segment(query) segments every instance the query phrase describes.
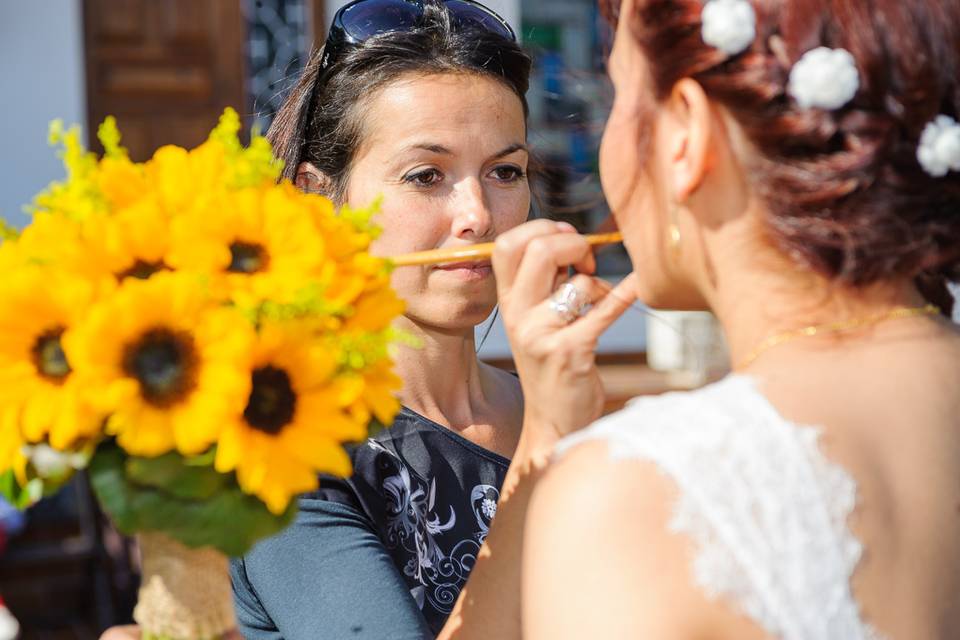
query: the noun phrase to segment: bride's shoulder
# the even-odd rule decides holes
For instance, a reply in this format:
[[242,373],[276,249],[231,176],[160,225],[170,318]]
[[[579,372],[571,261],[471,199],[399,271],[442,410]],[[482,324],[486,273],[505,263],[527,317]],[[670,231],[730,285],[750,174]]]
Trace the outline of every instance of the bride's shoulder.
[[[699,439],[677,432],[698,433],[701,427],[684,428],[694,416],[720,410],[712,395],[727,386],[726,382],[690,393],[669,394],[635,401],[624,410],[596,422],[578,436],[564,439],[552,464],[537,484],[527,516],[526,560],[538,567],[537,578],[527,585],[534,598],[551,603],[572,580],[583,580],[586,566],[590,584],[617,585],[616,589],[589,589],[576,600],[583,611],[571,611],[564,625],[586,616],[596,625],[597,616],[588,616],[587,611],[610,610],[612,614],[604,617],[602,637],[642,637],[659,635],[664,628],[684,629],[685,637],[720,634],[726,637],[758,637],[757,629],[703,591],[690,578],[691,539],[676,535],[677,500],[685,493],[683,484],[669,471],[677,467],[694,468],[660,453],[686,450]],[[640,593],[657,594],[655,598],[637,598]]]
[[556,459],[564,457],[573,449],[587,442],[604,441],[609,449],[609,454],[616,458],[640,454],[649,454],[662,448],[673,450],[693,448],[698,449],[709,449],[734,440],[749,440],[762,425],[780,421],[779,417],[757,389],[755,381],[747,376],[731,375],[717,382],[694,391],[674,392],[656,396],[643,396],[630,401],[624,409],[600,419],[588,427],[562,440],[556,448]]
[[659,567],[655,573],[683,576],[683,594],[699,593],[716,602],[727,602],[773,636],[787,635],[784,621],[799,620],[816,632],[804,637],[865,637],[844,631],[863,628],[848,584],[861,552],[860,543],[848,531],[846,521],[856,502],[856,485],[845,469],[828,461],[818,449],[819,429],[791,423],[781,417],[749,378],[735,376],[697,391],[641,399],[559,443],[552,468],[537,489],[529,520],[565,533],[541,533],[542,537],[563,535],[571,541],[599,538],[602,549],[633,539],[651,553],[633,558],[630,565]]

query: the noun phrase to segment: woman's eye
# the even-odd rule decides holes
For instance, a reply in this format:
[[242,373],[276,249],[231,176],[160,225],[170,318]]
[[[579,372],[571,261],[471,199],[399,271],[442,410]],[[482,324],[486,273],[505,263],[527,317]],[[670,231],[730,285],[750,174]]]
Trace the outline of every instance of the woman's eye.
[[433,186],[442,180],[442,175],[437,169],[429,169],[410,174],[404,178],[404,182],[410,183],[419,187],[426,187]]
[[492,173],[497,180],[503,182],[515,182],[525,177],[525,174],[522,169],[516,166],[508,165],[500,166],[495,168]]

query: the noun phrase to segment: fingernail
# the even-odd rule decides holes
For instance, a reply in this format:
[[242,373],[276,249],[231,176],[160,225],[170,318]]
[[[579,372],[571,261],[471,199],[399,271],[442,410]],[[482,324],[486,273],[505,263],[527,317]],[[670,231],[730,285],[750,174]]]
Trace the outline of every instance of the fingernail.
[[572,232],[576,233],[577,231],[575,227],[571,224],[567,222],[559,221],[561,222],[556,222],[556,226],[559,231],[564,232]]

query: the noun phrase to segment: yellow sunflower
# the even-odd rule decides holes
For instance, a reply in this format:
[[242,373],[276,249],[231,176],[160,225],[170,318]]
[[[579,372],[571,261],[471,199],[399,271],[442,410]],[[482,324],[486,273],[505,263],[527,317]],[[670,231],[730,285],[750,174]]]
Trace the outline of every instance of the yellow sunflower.
[[262,326],[250,368],[251,388],[245,407],[227,422],[217,446],[215,468],[222,473],[235,470],[241,488],[263,500],[271,511],[278,514],[283,512],[294,495],[317,488],[319,471],[345,477],[351,473],[351,463],[340,443],[361,440],[367,435],[367,423],[348,411],[364,391],[363,380],[358,376],[336,377],[337,357],[312,339],[309,327],[296,332],[288,322],[283,325],[270,324]]
[[52,213],[36,213],[33,223],[25,229],[18,243],[18,251],[22,261],[49,267],[84,278],[96,283],[98,291],[105,295],[127,277],[146,278],[159,271],[168,270],[167,255],[169,248],[169,225],[150,200],[144,200],[112,215],[94,212],[81,221],[74,221]]
[[4,240],[0,245],[0,272],[5,274],[9,273],[14,269],[19,268],[23,263],[22,253],[19,248],[18,243],[14,240]]
[[82,230],[84,252],[89,262],[94,260],[103,272],[119,282],[129,277],[145,279],[158,272],[171,270],[167,260],[170,244],[169,219],[161,212],[154,198],[145,198],[110,216],[92,216],[84,222]]
[[394,417],[400,409],[400,403],[395,394],[402,388],[402,379],[392,370],[391,361],[383,358],[367,368],[362,372],[363,388],[360,395],[360,399],[367,409],[373,413],[381,424],[388,426],[392,423]]
[[18,424],[23,438],[32,444],[46,440],[55,448],[65,450],[79,440],[94,437],[100,431],[101,417],[83,401],[73,364],[64,352],[63,335],[76,327],[93,302],[93,287],[85,280],[31,265],[20,265],[8,272],[0,290],[0,404],[3,414],[0,418],[5,430],[11,424]]
[[18,412],[12,407],[4,406],[0,411],[0,475],[12,469],[18,482],[22,487],[27,484],[26,468],[27,460],[23,450],[25,443],[20,429]]
[[258,188],[274,184],[279,176],[282,165],[274,158],[269,143],[261,136],[253,135],[249,147],[243,147],[238,139],[241,123],[237,111],[227,108],[207,140],[198,147],[189,151],[172,145],[161,147],[144,166],[146,181],[155,192],[162,211],[171,217],[182,216],[194,217],[207,215],[212,205],[224,191],[232,191],[248,187]]
[[171,217],[199,215],[210,206],[210,202],[227,186],[222,179],[225,162],[224,150],[220,145],[207,143],[191,151],[175,146],[164,146],[157,150],[152,158],[144,164],[144,169],[148,181],[157,197],[157,201],[163,212]]
[[250,382],[244,371],[253,339],[253,327],[235,311],[218,306],[208,295],[205,288],[190,274],[161,273],[147,280],[127,279],[111,297],[96,306],[80,328],[66,337],[65,347],[87,394],[96,399],[97,408],[109,414],[106,429],[130,454],[153,457],[174,449],[186,455],[200,454],[215,442],[227,416],[235,413],[248,394]]
[[212,276],[217,284],[222,282],[229,292],[250,291],[257,297],[282,302],[288,301],[321,273],[326,262],[324,239],[314,224],[303,202],[304,196],[288,183],[221,193],[205,212],[191,217],[179,217],[172,222],[171,265],[178,269],[200,272]]
[[373,216],[379,211],[380,205],[379,199],[365,209],[353,209],[346,205],[336,212],[329,200],[315,196],[307,196],[309,209],[315,225],[328,237],[336,237],[339,242],[327,248],[332,258],[340,262],[345,262],[358,255],[365,255],[371,243],[379,234],[379,228],[372,223]]
[[143,165],[131,162],[125,149],[119,145],[120,137],[114,118],[108,117],[99,129],[98,135],[105,149],[105,155],[98,164],[97,183],[108,205],[106,213],[90,216],[84,220],[81,229],[82,250],[89,262],[94,262],[110,277],[118,282],[130,277],[145,279],[159,271],[170,270],[165,258],[169,247],[169,215],[162,210],[157,191],[148,180]]
[[52,268],[60,268],[69,273],[79,276],[93,275],[102,271],[99,261],[94,257],[86,256],[82,248],[82,223],[55,213],[41,211],[34,213],[32,222],[23,231],[16,243],[18,253],[22,262]]
[[99,161],[96,183],[110,210],[117,210],[125,208],[139,201],[150,189],[143,166],[130,160],[127,150],[120,145],[121,137],[114,117],[108,116],[100,126],[97,135],[105,151],[103,158]]
[[390,286],[388,281],[370,283],[369,289],[360,295],[355,301],[350,315],[345,324],[346,330],[359,330],[371,332],[380,332],[386,330],[391,324],[405,310],[405,304]]

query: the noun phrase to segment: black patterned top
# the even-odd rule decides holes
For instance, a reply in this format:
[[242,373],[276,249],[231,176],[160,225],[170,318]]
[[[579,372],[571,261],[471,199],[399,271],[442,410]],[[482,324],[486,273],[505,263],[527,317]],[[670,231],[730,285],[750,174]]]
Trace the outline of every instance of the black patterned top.
[[320,491],[301,497],[298,520],[282,534],[258,544],[248,555],[231,563],[239,626],[245,638],[263,639],[294,638],[433,638],[443,626],[474,563],[496,511],[499,492],[510,461],[404,407],[392,426],[351,451],[355,474],[348,480],[323,478]]

